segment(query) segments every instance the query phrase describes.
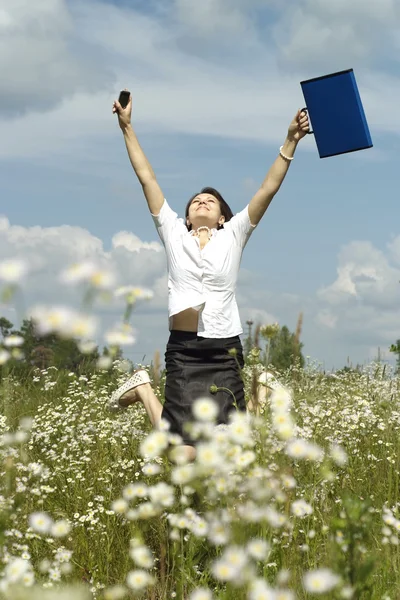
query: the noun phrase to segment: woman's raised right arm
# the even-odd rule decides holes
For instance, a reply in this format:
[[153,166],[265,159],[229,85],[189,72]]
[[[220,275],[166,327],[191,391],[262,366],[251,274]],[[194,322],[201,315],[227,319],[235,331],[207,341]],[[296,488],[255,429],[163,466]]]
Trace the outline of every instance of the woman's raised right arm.
[[158,215],[164,202],[164,195],[158,183],[154,172],[141,147],[131,124],[132,98],[131,95],[127,107],[123,109],[116,99],[113,105],[113,113],[117,113],[120,128],[123,134],[130,161],[141,185],[149,207],[150,212],[154,215]]

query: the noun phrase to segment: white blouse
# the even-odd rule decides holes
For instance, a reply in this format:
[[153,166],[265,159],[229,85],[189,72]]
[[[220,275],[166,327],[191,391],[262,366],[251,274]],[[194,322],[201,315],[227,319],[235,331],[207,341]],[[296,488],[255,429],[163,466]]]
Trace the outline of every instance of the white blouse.
[[188,232],[184,219],[178,217],[165,200],[158,215],[152,215],[160,238],[166,250],[168,271],[168,305],[170,329],[173,315],[191,307],[199,311],[198,336],[212,338],[232,337],[243,333],[235,296],[236,284],[243,250],[255,226],[251,225],[247,207],[233,217],[219,230],[213,229],[211,238],[201,251],[199,239]]

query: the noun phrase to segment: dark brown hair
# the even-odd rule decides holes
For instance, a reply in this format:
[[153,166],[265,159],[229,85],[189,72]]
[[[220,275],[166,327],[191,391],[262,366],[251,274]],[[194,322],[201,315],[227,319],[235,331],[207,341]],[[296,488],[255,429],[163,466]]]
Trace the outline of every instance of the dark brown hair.
[[[219,202],[221,213],[225,218],[225,222],[227,222],[233,217],[233,213],[231,209],[219,192],[215,188],[209,187],[204,187],[201,191],[193,195],[188,202],[186,206],[185,213],[185,218],[187,219],[189,212],[189,208],[193,200],[200,194],[209,194],[215,197]],[[189,232],[192,227],[191,223],[187,228]],[[218,229],[223,228],[223,225],[218,225]]]

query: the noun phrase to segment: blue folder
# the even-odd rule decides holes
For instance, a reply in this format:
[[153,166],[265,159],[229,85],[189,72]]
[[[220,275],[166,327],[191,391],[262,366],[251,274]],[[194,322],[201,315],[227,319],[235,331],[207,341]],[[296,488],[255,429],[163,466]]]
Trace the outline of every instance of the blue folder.
[[320,158],[328,157],[373,147],[367,122],[355,78],[353,68],[320,77],[302,81],[301,85],[313,131],[309,132],[314,134]]

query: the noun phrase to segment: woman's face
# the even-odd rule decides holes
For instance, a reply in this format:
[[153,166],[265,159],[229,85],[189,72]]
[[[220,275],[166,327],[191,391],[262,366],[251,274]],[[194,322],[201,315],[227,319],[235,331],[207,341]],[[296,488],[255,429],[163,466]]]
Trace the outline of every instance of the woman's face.
[[193,199],[189,208],[189,212],[187,221],[188,225],[192,224],[193,230],[202,225],[206,225],[211,228],[217,228],[218,225],[222,225],[225,220],[221,213],[219,201],[213,195],[205,193],[199,194]]

